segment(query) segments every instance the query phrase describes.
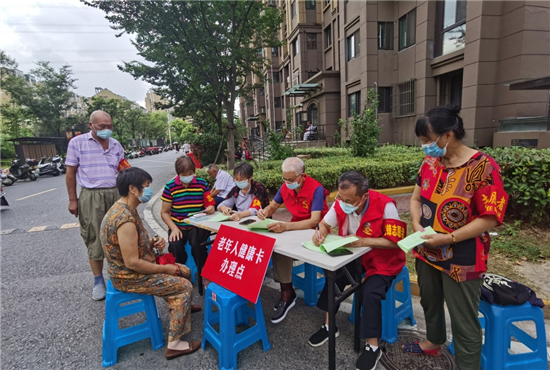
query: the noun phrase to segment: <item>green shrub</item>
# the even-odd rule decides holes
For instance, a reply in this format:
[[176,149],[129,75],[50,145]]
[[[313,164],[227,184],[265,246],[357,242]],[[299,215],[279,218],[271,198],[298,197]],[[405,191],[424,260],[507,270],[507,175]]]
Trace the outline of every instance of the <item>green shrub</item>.
[[550,219],[549,215],[550,211],[550,149],[529,149],[518,147],[510,148],[485,148],[483,151],[494,158],[501,167],[505,190],[510,196],[506,214],[511,217],[533,223],[541,223]]
[[285,135],[268,129],[267,134],[267,151],[270,159],[277,160],[283,159],[294,156],[294,151],[292,147],[288,144],[284,142]]

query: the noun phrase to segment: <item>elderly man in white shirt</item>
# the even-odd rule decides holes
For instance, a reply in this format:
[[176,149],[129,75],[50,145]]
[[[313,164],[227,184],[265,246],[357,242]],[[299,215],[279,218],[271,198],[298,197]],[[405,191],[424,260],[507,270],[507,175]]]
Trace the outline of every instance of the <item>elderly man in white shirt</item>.
[[215,182],[211,194],[213,196],[216,203],[216,207],[222,202],[223,202],[231,190],[236,186],[233,177],[226,172],[218,168],[216,164],[211,164],[207,167],[207,171],[210,176],[215,179]]

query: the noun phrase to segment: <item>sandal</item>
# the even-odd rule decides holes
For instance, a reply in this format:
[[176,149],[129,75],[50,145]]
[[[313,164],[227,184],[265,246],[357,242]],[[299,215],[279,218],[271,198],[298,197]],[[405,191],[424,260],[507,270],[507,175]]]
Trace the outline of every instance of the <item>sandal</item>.
[[426,355],[436,357],[440,357],[441,355],[441,349],[439,348],[431,350],[423,350],[420,346],[418,341],[414,342],[405,343],[402,347],[402,350],[406,353],[410,354],[411,355]]

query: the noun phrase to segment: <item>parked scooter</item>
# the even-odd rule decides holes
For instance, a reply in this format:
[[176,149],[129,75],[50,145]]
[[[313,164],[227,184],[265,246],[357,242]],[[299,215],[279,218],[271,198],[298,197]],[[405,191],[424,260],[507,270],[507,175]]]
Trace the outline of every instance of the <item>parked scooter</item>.
[[0,174],[2,184],[8,186],[10,186],[18,179],[9,173],[9,170],[5,169],[7,170],[2,170]]
[[[6,199],[4,190],[2,185],[0,185],[0,210],[9,207],[9,205]],[[8,176],[2,172],[0,172],[0,176],[3,182],[3,180]]]
[[65,174],[66,172],[66,167],[62,158],[56,155],[57,156],[52,157],[51,160],[53,164],[57,167],[60,173]]
[[28,164],[20,165],[18,159],[14,159],[11,166],[9,171],[8,178],[10,178],[14,181],[10,184],[4,183],[4,185],[10,186],[14,182],[18,180],[24,180],[29,179],[34,182],[37,178]]
[[46,162],[46,157],[42,157],[38,165],[39,173],[40,176],[49,175],[55,176],[59,176],[60,172],[59,168],[54,163],[50,162]]

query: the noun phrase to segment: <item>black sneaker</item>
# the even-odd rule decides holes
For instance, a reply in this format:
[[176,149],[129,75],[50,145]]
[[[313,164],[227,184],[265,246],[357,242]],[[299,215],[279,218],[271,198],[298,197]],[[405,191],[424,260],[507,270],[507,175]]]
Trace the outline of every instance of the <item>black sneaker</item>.
[[[322,325],[321,329],[315,333],[309,338],[308,342],[311,346],[316,347],[320,346],[329,340],[329,330],[328,326],[324,325]],[[336,330],[335,337],[339,337],[339,332],[337,327]]]
[[286,315],[291,308],[295,305],[297,298],[295,295],[291,300],[287,302],[281,301],[280,300],[274,308],[274,312],[275,311],[271,319],[271,322],[275,324],[281,322],[286,316]]
[[374,351],[368,343],[360,356],[356,362],[356,370],[373,370],[375,369],[380,358],[382,354],[381,348],[379,347]]

